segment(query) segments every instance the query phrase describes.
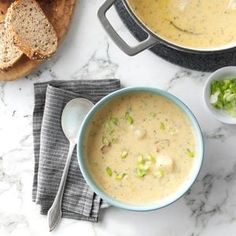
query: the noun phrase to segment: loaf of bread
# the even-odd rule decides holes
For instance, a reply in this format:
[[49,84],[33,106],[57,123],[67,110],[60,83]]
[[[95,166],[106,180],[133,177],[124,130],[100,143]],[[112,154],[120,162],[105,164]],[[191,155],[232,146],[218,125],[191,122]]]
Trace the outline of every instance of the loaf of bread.
[[35,0],[17,0],[13,3],[12,3],[6,14],[6,23],[13,36],[13,39],[16,46],[31,59],[43,59],[51,56],[56,50],[58,41],[56,33],[52,25],[48,20],[43,11]]
[[23,53],[22,52],[22,51],[17,48],[14,44],[12,35],[6,27],[4,22],[1,22],[0,25],[0,70],[5,70],[9,68],[15,64],[21,57]]

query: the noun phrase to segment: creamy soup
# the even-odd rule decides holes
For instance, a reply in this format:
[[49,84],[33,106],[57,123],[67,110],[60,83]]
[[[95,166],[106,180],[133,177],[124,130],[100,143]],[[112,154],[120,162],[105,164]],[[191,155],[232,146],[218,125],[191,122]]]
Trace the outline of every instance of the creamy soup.
[[236,19],[236,0],[127,0],[131,8],[144,24],[154,32],[166,40],[178,45],[194,48],[199,48],[203,49],[221,47],[236,42],[236,29],[235,25]]
[[195,159],[195,137],[190,122],[184,113],[175,105],[165,98],[149,93],[136,93],[118,98],[104,106],[100,112],[96,114],[88,128],[85,143],[85,153],[88,169],[98,186],[102,189],[110,196],[122,202],[135,204],[150,203],[164,198],[177,191],[180,187],[188,178],[192,169]]

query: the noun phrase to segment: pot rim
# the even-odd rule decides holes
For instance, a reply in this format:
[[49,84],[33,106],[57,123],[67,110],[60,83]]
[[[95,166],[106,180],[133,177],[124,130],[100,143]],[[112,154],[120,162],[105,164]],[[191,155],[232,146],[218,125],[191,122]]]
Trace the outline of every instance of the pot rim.
[[228,47],[220,48],[222,47],[217,48],[207,49],[202,49],[187,47],[181,46],[177,44],[175,44],[161,37],[150,29],[147,25],[144,24],[142,20],[138,17],[129,5],[127,0],[122,0],[123,3],[126,9],[136,23],[145,31],[149,34],[156,38],[159,42],[160,43],[165,45],[176,50],[194,54],[204,54],[221,53],[225,53],[230,51],[235,48],[236,48],[236,41],[234,45],[229,45]]

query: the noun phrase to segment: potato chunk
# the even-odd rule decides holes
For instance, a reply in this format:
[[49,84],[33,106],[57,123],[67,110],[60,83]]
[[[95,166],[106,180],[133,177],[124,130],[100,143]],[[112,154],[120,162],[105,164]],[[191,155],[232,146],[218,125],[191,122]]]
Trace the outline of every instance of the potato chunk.
[[166,155],[162,154],[161,154],[157,156],[156,161],[156,167],[161,169],[165,171],[166,172],[172,172],[174,169],[174,162],[172,158]]
[[143,139],[146,135],[146,130],[141,128],[135,128],[134,130],[134,134],[137,139]]

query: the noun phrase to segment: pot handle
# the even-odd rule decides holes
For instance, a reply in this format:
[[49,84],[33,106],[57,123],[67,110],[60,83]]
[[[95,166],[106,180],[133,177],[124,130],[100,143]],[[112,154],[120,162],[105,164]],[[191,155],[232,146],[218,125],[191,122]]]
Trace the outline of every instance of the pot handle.
[[128,45],[118,34],[112,26],[108,20],[106,16],[107,11],[110,9],[115,2],[117,0],[106,0],[103,5],[102,5],[98,11],[98,17],[100,21],[104,28],[111,38],[120,49],[124,52],[130,56],[133,56],[143,51],[144,50],[149,48],[153,46],[158,43],[158,40],[150,34],[147,31],[148,36],[145,40],[141,42],[137,45],[132,47],[133,46]]

